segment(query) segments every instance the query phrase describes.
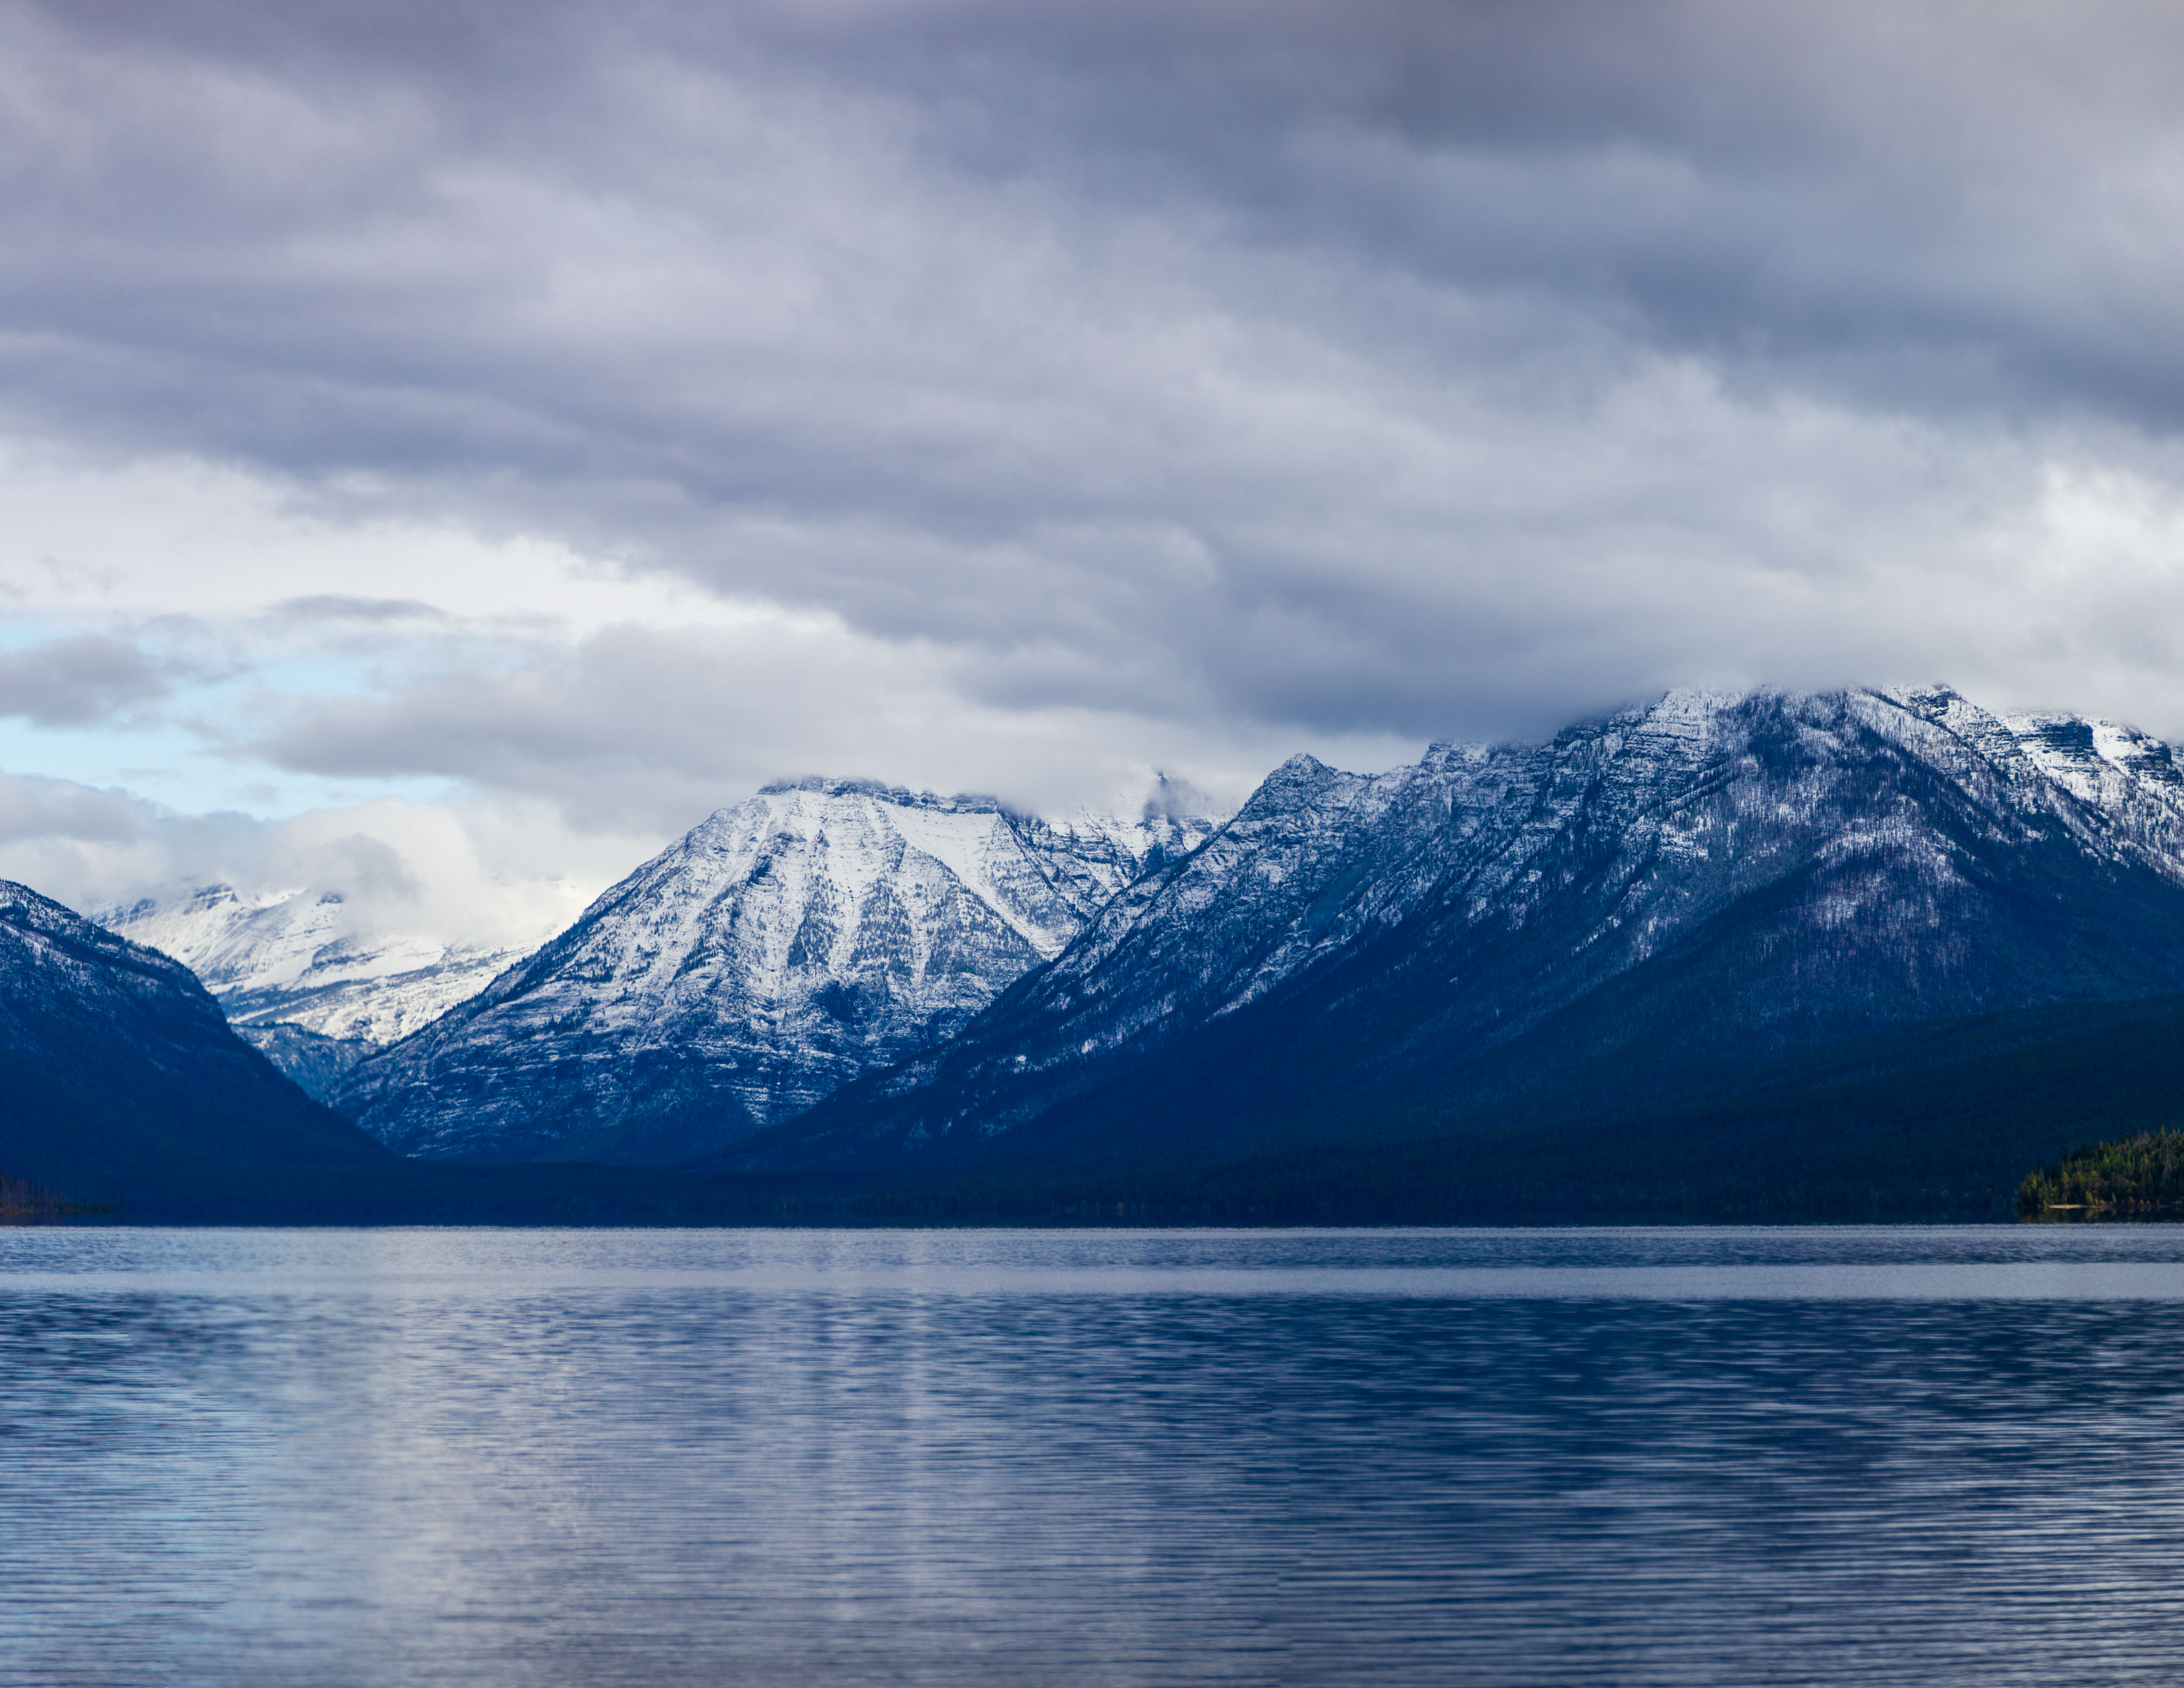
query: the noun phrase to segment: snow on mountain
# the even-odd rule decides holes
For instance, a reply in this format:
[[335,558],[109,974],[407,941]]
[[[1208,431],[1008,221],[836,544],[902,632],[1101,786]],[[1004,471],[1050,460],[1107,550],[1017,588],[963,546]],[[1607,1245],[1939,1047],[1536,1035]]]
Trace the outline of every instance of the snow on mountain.
[[1181,1054],[1160,1068],[1174,1101],[1148,1094],[1100,1114],[1201,1130],[1218,1071],[1240,1071],[1216,1033],[1251,1010],[1268,1028],[1251,1061],[1296,1091],[1318,1074],[1347,1072],[1357,1085],[1413,1083],[1413,1094],[1456,1095],[1462,1072],[1518,1037],[1659,961],[1658,996],[1681,1006],[1663,1019],[1633,1003],[1584,1022],[1596,1050],[1641,1024],[1663,1049],[1696,1038],[1714,1059],[1932,1016],[2184,989],[2184,785],[2168,747],[2124,727],[2061,716],[1998,716],[1941,687],[1829,694],[1681,692],[1532,745],[1434,746],[1418,764],[1373,777],[1344,773],[1304,756],[1286,762],[1201,849],[1119,894],[1054,963],[943,1045],[837,1095],[766,1151],[783,1165],[978,1139],[1036,1118],[1181,1043],[1210,1051],[1186,1084]]
[[[1776,872],[1802,847],[1840,856],[1884,841],[1950,876],[1960,855],[1890,788],[1873,751],[1880,744],[1942,776],[1970,802],[1992,843],[2024,843],[2057,828],[2088,854],[2138,863],[2184,885],[2184,783],[2166,746],[2132,730],[2060,716],[1996,717],[1943,687],[1807,698],[1795,694],[1674,692],[1652,705],[1565,733],[1545,746],[1434,746],[1419,764],[1372,777],[1343,774],[1301,757],[1275,772],[1223,832],[1173,879],[1149,879],[1109,909],[1056,973],[1049,989],[1098,994],[1111,959],[1123,946],[1188,957],[1210,1013],[1230,1012],[1310,964],[1412,916],[1431,895],[1455,896],[1468,919],[1522,924],[1557,889],[1547,866],[1580,832],[1613,849],[1625,873],[1616,906],[1581,942],[1617,941],[1640,960],[1696,909]],[[1191,911],[1240,904],[1217,922],[1218,948]],[[1178,1006],[1172,999],[1132,1017],[1140,1024]],[[1640,906],[1650,914],[1635,935],[1625,931]]]
[[[278,889],[243,894],[225,883],[98,911],[93,917],[102,927],[181,961],[199,976],[234,1024],[244,1028],[292,1024],[323,1037],[379,1046],[395,1042],[481,989],[526,950],[456,947],[429,934],[359,932],[339,890]],[[282,1048],[268,1046],[266,1053],[280,1063]]]
[[861,781],[811,779],[777,784],[715,815],[604,894],[567,931],[427,1029],[352,1071],[336,1094],[336,1104],[383,1140],[409,1153],[493,1160],[582,1159],[663,1162],[702,1152],[805,1109],[851,1077],[945,1039],[1025,972],[1054,957],[1119,889],[1199,844],[1212,824],[1149,811],[1134,822],[1081,816],[1057,823],[1011,812],[992,798],[933,796]]

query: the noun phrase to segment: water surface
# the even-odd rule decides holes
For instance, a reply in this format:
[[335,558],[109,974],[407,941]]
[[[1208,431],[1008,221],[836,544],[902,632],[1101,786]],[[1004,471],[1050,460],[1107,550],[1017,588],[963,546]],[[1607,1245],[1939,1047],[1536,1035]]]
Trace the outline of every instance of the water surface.
[[4,1230],[0,1246],[0,1682],[45,1684],[1797,1683],[2173,1681],[2184,1663],[2184,1229],[2142,1228],[1191,1233]]

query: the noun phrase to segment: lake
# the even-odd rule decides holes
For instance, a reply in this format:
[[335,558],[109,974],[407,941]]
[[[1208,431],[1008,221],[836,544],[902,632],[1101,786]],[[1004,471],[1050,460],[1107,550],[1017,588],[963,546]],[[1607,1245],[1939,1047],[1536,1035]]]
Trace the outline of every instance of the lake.
[[2184,1663],[2184,1227],[1257,1233],[6,1229],[0,1243],[0,1683],[50,1684],[1692,1684],[2175,1681]]

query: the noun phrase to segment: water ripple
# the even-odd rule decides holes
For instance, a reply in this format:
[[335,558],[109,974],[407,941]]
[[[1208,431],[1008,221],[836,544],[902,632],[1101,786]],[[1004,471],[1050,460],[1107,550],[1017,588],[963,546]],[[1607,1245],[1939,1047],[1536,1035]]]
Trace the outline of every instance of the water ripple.
[[2184,1667],[2174,1572],[2184,1546],[2184,1231],[1178,1233],[0,1232],[0,1681],[10,1684],[1312,1683],[1671,1684],[2170,1681]]

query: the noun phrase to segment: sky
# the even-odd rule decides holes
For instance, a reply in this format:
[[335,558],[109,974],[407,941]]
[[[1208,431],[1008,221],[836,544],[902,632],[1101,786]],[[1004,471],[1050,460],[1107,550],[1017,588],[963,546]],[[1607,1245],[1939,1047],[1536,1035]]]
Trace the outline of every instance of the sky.
[[204,880],[358,885],[478,942],[541,938],[661,843],[769,779],[819,772],[991,794],[1039,812],[1134,807],[1162,772],[1228,806],[1288,754],[1377,769],[1440,739],[1529,738],[1679,684],[1826,686],[1946,679],[1992,707],[2070,708],[2184,736],[2184,12],[2166,5],[1211,0],[7,0],[0,31],[0,870],[82,908]]

